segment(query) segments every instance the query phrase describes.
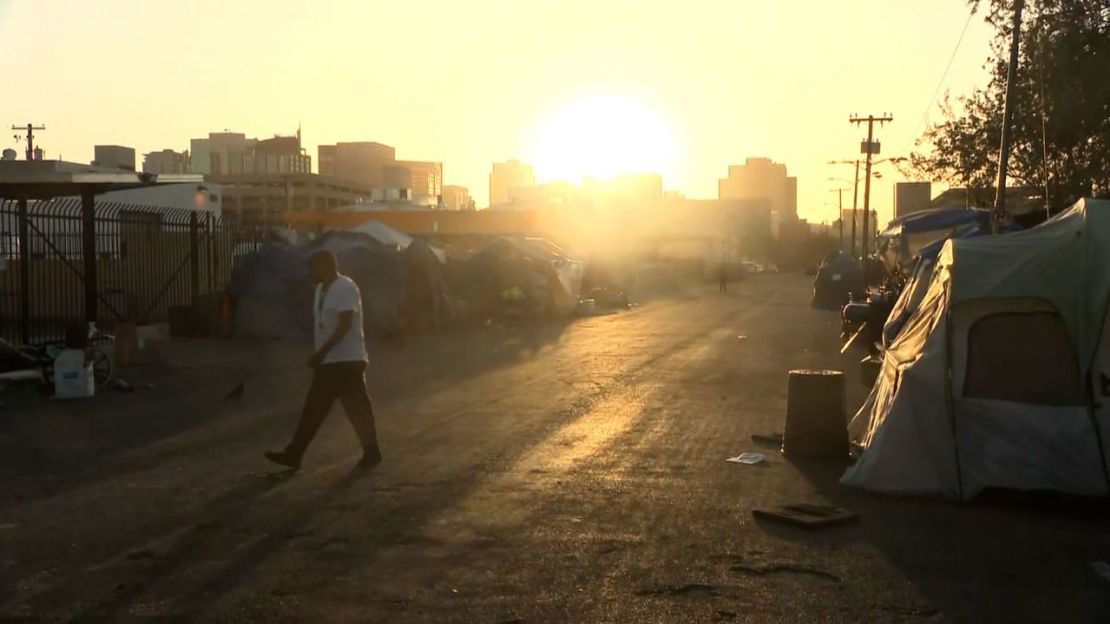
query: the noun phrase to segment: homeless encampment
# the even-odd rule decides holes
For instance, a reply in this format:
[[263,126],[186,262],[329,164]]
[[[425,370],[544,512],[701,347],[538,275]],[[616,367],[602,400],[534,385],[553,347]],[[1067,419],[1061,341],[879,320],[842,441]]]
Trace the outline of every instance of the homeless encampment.
[[473,254],[467,261],[466,276],[468,298],[474,306],[476,314],[493,316],[507,308],[517,309],[522,308],[533,314],[540,315],[566,313],[574,309],[579,298],[583,273],[583,262],[570,256],[558,246],[543,239],[502,237],[490,243]]
[[1050,490],[1086,495],[1106,495],[1110,490],[1107,472],[1110,413],[1110,332],[1107,326],[1110,295],[1110,201],[1083,200],[1061,215],[1033,229],[997,236],[946,240],[919,303],[883,355],[882,367],[872,395],[851,424],[853,437],[865,450],[841,482],[868,490],[891,493],[937,495],[965,501],[985,489]]
[[315,287],[308,273],[308,258],[319,250],[330,250],[337,256],[341,271],[357,283],[362,293],[365,330],[368,336],[381,336],[398,330],[411,323],[440,326],[451,318],[450,302],[435,255],[425,244],[418,241],[411,244],[403,252],[394,247],[384,245],[366,234],[336,231],[324,234],[319,240],[300,245],[268,245],[238,260],[232,273],[229,292],[235,302],[234,323],[236,335],[301,340],[312,339],[312,304]]
[[863,272],[860,262],[847,253],[841,251],[831,254],[826,258],[819,268],[814,281],[814,291],[810,306],[821,309],[839,310],[848,302],[851,293],[864,293],[866,286]]

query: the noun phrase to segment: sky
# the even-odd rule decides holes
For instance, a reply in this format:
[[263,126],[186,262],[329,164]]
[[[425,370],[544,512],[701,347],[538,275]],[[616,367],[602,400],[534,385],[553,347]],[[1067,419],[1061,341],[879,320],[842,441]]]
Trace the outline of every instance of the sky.
[[[369,140],[396,146],[398,159],[444,161],[444,183],[468,186],[479,206],[485,206],[490,163],[515,158],[536,162],[541,180],[592,170],[662,168],[666,187],[697,198],[713,198],[728,165],[752,157],[771,157],[799,178],[799,214],[815,222],[835,220],[835,177],[852,178],[851,166],[829,166],[826,161],[856,158],[865,131],[848,123],[850,114],[891,113],[895,121],[878,132],[883,157],[909,155],[925,115],[936,119],[940,107],[929,105],[970,13],[965,0],[684,0],[680,2],[632,0],[314,0],[0,0],[0,40],[5,41],[4,73],[8,90],[0,124],[45,123],[40,142],[49,157],[87,163],[96,144],[128,144],[140,153],[167,148],[187,150],[189,139],[226,129],[262,138],[301,130],[315,167],[317,144]],[[975,16],[943,85],[958,96],[985,82],[990,29]],[[872,187],[872,206],[889,218],[895,171],[886,165],[884,178]],[[11,136],[4,147],[19,147]]]

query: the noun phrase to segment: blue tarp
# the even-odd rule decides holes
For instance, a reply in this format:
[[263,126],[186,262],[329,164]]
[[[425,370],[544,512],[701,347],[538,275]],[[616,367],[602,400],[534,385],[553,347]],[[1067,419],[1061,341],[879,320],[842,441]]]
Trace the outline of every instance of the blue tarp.
[[939,209],[915,212],[892,220],[881,235],[885,237],[918,233],[948,229],[975,223],[989,225],[989,212],[981,210],[951,209]]

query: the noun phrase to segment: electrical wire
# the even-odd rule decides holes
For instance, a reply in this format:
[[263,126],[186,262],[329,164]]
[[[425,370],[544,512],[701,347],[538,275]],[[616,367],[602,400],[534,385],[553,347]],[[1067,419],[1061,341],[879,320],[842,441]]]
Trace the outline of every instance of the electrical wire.
[[915,139],[924,125],[932,109],[935,104],[963,41],[972,19],[976,14],[974,7],[970,12],[959,37],[955,47],[949,59],[941,78],[931,99],[923,114],[919,123],[912,135]]

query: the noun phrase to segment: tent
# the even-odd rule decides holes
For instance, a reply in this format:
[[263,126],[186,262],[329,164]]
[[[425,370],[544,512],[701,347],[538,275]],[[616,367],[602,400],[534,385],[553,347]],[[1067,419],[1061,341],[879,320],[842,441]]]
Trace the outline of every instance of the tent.
[[866,284],[861,263],[846,252],[840,251],[829,256],[823,262],[818,271],[814,281],[814,291],[811,303],[812,307],[822,309],[839,309],[848,302],[851,293],[862,293],[866,291]]
[[570,256],[560,247],[546,240],[535,238],[501,237],[475,252],[468,261],[472,282],[478,289],[472,296],[483,303],[478,306],[486,310],[497,305],[503,291],[515,289],[523,294],[525,299],[551,312],[562,313],[571,311],[578,303],[584,271],[584,262]]
[[1082,200],[1069,210],[1033,229],[1002,235],[947,240],[944,244],[920,303],[885,352],[874,392],[852,423],[851,433],[865,451],[841,479],[847,485],[878,492],[937,495],[965,501],[987,488],[1058,491],[1084,495],[1110,494],[1107,450],[1110,445],[1110,330],[1107,326],[1110,295],[1110,201]]
[[235,302],[234,321],[236,335],[299,340],[311,339],[312,333],[312,301],[315,287],[308,273],[308,258],[323,248],[336,254],[342,272],[357,283],[363,296],[364,328],[368,336],[380,336],[394,331],[410,321],[423,325],[440,326],[451,317],[450,301],[434,253],[422,243],[412,242],[403,253],[365,234],[333,230],[315,241],[300,245],[268,245],[239,259],[232,272],[229,291]]
[[[335,230],[354,232],[367,235],[385,246],[402,251],[408,249],[415,239],[410,236],[376,220],[369,220],[345,230]],[[429,250],[433,252],[440,263],[445,263],[447,254],[442,250],[428,245]]]

